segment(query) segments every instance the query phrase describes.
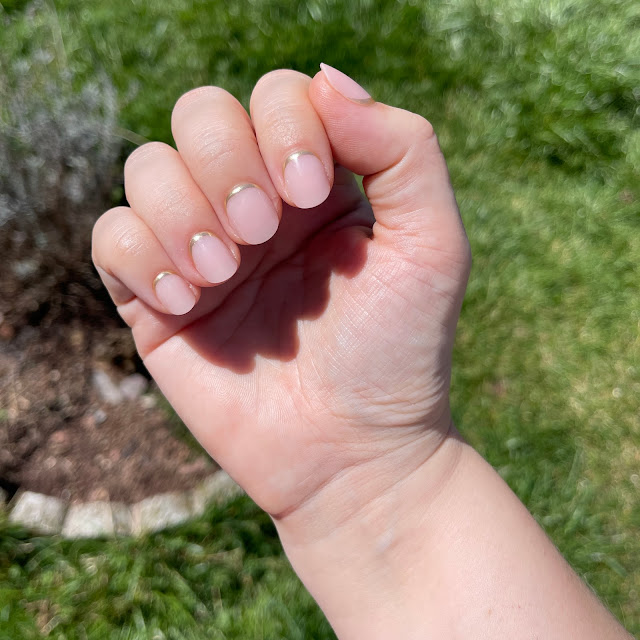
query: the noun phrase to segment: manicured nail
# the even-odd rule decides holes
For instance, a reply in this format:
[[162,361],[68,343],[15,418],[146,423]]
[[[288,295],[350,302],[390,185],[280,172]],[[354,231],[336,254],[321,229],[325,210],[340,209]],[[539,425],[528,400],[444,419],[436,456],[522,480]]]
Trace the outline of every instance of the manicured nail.
[[327,199],[331,189],[326,172],[322,163],[316,156],[308,152],[303,151],[291,154],[285,162],[284,171],[285,188],[290,199],[295,206],[302,209],[308,209],[319,205]]
[[190,311],[196,304],[196,297],[193,291],[187,282],[179,276],[169,271],[162,271],[155,279],[153,284],[157,297],[166,310],[173,315],[183,315]]
[[260,244],[270,239],[275,233],[278,227],[279,221],[276,210],[266,193],[255,185],[247,183],[236,186],[227,197],[226,206],[229,220],[240,237],[249,244]]
[[375,102],[367,91],[351,78],[342,72],[324,63],[320,63],[320,68],[324,73],[330,85],[343,96],[351,101],[363,104],[369,104]]
[[193,236],[190,242],[190,249],[195,266],[201,275],[209,282],[213,284],[221,283],[231,278],[237,270],[238,264],[228,248],[218,237],[208,232],[202,232]]

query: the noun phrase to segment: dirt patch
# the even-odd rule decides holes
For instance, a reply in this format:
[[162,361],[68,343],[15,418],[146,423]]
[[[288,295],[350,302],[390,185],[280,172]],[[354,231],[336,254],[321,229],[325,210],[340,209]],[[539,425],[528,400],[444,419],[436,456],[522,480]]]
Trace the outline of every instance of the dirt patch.
[[[135,350],[130,330],[124,326],[90,261],[91,211],[103,210],[99,203],[83,203],[79,210],[53,209],[46,215],[38,215],[35,229],[16,218],[0,228],[0,251],[5,263],[0,278],[0,486],[12,494],[18,487],[74,501],[107,500],[133,502],[157,493],[193,488],[198,482],[218,468],[159,399]],[[115,387],[137,373],[137,392],[106,398],[104,387]],[[104,383],[101,391],[95,377]]]
[[137,356],[129,330],[120,326],[118,318],[104,317],[90,326],[76,318],[49,328],[27,326],[17,331],[0,327],[0,484],[11,492],[19,487],[75,501],[110,500],[133,502],[159,492],[190,489],[217,468],[158,401],[152,385],[146,393],[110,403],[98,391],[94,382],[96,372],[105,372],[114,385],[135,372],[146,374]]

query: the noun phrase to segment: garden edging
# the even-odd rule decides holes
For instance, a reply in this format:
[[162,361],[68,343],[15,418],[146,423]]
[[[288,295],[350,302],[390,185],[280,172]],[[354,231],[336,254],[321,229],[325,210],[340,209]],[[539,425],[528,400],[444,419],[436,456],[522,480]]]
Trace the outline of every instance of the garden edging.
[[[10,522],[21,525],[37,535],[59,535],[69,539],[133,536],[156,532],[201,516],[212,503],[222,504],[244,492],[226,472],[220,469],[189,491],[157,494],[130,505],[119,502],[100,501],[81,503],[71,503],[59,498],[20,489],[8,504]],[[0,505],[5,502],[0,493]]]

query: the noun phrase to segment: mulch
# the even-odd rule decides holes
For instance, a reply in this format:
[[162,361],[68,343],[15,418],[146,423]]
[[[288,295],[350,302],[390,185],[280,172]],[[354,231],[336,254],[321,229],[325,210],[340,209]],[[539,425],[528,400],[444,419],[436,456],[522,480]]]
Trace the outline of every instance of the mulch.
[[113,405],[103,400],[92,382],[93,371],[104,370],[115,383],[134,372],[147,374],[136,353],[130,332],[112,312],[93,325],[80,316],[45,328],[40,326],[8,327],[0,322],[0,485],[11,494],[21,488],[63,498],[73,502],[99,500],[134,502],[156,493],[189,489],[218,468],[202,450],[185,436],[185,429],[153,392]]
[[161,492],[188,490],[218,468],[172,412],[151,383],[146,395],[121,399],[113,405],[93,382],[97,371],[105,372],[115,385],[135,372],[150,378],[137,354],[129,328],[125,327],[90,261],[90,231],[94,218],[85,202],[79,211],[54,210],[37,218],[37,229],[18,218],[0,227],[0,254],[3,258],[3,268],[0,272],[0,487],[12,495],[20,488],[63,498],[73,502],[99,500],[133,502]]

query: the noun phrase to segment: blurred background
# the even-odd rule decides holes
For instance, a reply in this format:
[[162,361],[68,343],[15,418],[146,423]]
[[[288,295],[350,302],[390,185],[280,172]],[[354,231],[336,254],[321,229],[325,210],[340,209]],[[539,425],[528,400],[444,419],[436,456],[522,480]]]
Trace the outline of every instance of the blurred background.
[[[73,500],[136,500],[155,492],[191,487],[214,469],[150,383],[129,336],[105,295],[90,264],[90,229],[101,211],[123,201],[122,166],[129,152],[148,139],[171,143],[170,110],[180,94],[198,85],[217,84],[231,91],[247,106],[252,86],[269,69],[288,67],[313,75],[322,60],[353,76],[379,100],[420,113],[434,123],[447,159],[475,258],[456,343],[452,405],[457,426],[511,485],[573,566],[632,633],[640,633],[640,101],[640,3],[636,0],[317,0],[306,1],[138,0],[104,3],[87,0],[53,0],[31,3],[0,0],[0,405],[0,486],[9,498],[21,487]],[[269,519],[243,496],[185,525],[136,539],[66,541],[56,537],[38,537],[13,524],[0,509],[0,639],[119,639],[334,638],[329,626],[288,565]]]

